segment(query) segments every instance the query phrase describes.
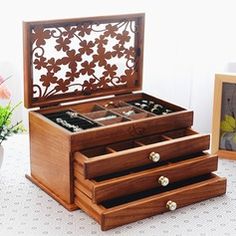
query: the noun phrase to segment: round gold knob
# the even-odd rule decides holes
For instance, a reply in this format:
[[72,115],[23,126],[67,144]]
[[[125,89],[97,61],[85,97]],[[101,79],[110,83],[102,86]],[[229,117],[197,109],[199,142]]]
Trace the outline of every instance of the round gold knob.
[[149,156],[150,157],[148,158],[154,162],[158,162],[160,159],[160,154],[155,152],[151,152]]
[[167,186],[169,183],[169,179],[167,177],[163,176],[161,176],[160,178],[159,176],[158,183],[162,186]]
[[166,208],[170,210],[171,211],[172,211],[176,210],[177,206],[177,203],[173,201],[168,201],[166,204]]

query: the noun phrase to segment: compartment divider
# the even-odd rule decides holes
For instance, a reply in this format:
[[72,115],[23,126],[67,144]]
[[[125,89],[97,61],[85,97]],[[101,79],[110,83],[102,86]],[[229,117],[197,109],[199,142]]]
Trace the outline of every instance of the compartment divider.
[[112,153],[118,152],[117,151],[108,146],[106,148],[107,152],[108,151]]
[[[146,111],[133,105],[126,102],[121,101],[121,106],[117,107],[111,107],[111,108],[103,106],[103,109],[110,111],[116,114],[129,120],[135,120],[144,118],[149,117],[156,116],[153,113]],[[118,111],[123,109],[128,108],[128,107],[134,110],[138,111],[139,112],[135,114],[130,116],[126,116],[119,112]],[[146,116],[142,116],[142,114],[144,115]]]
[[130,119],[129,118],[129,117],[123,115],[117,112],[112,109],[110,110],[109,111],[119,116],[128,120],[132,120]]
[[[93,121],[93,122],[98,124],[100,126],[105,126],[101,123],[96,121],[90,117],[86,115],[94,112],[100,112],[106,109],[103,108],[103,107],[98,104],[95,104],[93,107],[93,108],[92,111],[84,113],[82,112],[77,111],[73,109],[67,109],[69,110],[76,113],[81,116],[89,120]],[[97,107],[99,107],[98,111],[97,109],[96,111]],[[95,110],[93,110],[94,109],[95,107]]]
[[[102,125],[103,126],[114,124],[127,121],[130,121],[131,119],[116,112],[111,109],[104,108],[103,110],[99,111],[97,111],[86,113],[83,115],[85,116],[97,123]],[[97,119],[104,117],[106,117],[106,114],[108,114],[116,116],[116,117],[110,119],[98,120]],[[101,115],[102,114],[104,115]]]
[[145,146],[145,144],[141,143],[143,142],[137,141],[135,140],[134,142],[141,146]]
[[103,155],[116,152],[116,151],[110,148],[108,148],[105,146],[101,146],[93,148],[80,151],[80,153],[88,158],[97,157],[95,156]]
[[[106,109],[99,104],[100,103],[95,103],[93,108],[94,110],[94,106],[96,108],[97,106],[100,110],[104,110]],[[95,109],[94,111],[96,111]],[[97,111],[99,111],[98,109]],[[93,113],[93,110],[92,111]]]
[[111,144],[110,143],[109,148],[116,151],[117,152],[125,150],[134,148],[144,146],[144,144],[137,142],[134,140],[129,140],[121,142],[117,143]]
[[174,139],[170,137],[165,135],[162,135],[160,136],[167,140],[171,140]]
[[102,123],[98,122],[91,118],[86,115],[88,113],[85,113],[81,115],[81,113],[77,112],[77,113],[86,118],[94,122],[95,123],[96,123],[100,126],[104,126]]
[[163,136],[168,137],[170,139],[175,139],[189,136],[198,134],[197,132],[189,128],[185,128],[187,129],[179,129],[167,132],[162,135]]
[[127,121],[131,121],[128,119],[124,117],[120,116],[112,119],[101,121],[99,122],[102,123],[104,126],[109,125],[115,124]]
[[146,137],[139,138],[136,140],[134,141],[139,143],[143,145],[142,146],[148,145],[161,142],[170,140],[170,138],[166,138],[165,136],[161,135],[157,134],[159,135],[157,135],[153,134],[155,135],[144,136]]

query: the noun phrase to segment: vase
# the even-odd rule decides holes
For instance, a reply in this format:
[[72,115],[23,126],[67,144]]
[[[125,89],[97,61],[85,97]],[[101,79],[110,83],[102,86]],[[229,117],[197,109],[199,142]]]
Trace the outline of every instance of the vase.
[[0,145],[0,169],[3,161],[4,151],[4,150],[2,145]]

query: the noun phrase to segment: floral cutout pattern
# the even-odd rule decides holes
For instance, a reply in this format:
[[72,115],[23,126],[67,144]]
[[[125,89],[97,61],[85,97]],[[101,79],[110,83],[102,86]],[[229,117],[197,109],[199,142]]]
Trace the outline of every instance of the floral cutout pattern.
[[137,53],[137,22],[134,20],[122,20],[124,21],[111,23],[85,22],[81,22],[78,24],[59,26],[45,27],[38,25],[32,27],[31,47],[32,63],[33,97],[41,100],[53,97],[59,94],[72,93],[76,95],[88,95],[98,91],[115,90],[121,88],[131,88],[137,85],[138,66],[140,53]]

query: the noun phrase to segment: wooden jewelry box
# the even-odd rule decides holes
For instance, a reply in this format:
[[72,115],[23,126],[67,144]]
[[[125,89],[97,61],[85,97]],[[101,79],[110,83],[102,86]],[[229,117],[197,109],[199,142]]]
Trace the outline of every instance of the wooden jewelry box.
[[226,190],[226,180],[211,173],[217,170],[217,156],[203,152],[209,148],[209,135],[200,134],[191,129],[193,122],[193,112],[142,92],[136,92],[142,89],[142,74],[144,27],[144,14],[125,15],[31,22],[24,22],[24,62],[25,108],[34,108],[29,113],[31,172],[27,177],[61,204],[68,210],[82,209],[101,224],[102,231],[160,213],[223,194]]

